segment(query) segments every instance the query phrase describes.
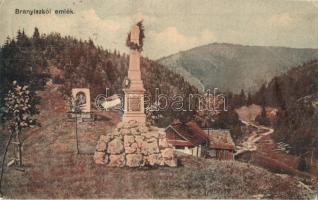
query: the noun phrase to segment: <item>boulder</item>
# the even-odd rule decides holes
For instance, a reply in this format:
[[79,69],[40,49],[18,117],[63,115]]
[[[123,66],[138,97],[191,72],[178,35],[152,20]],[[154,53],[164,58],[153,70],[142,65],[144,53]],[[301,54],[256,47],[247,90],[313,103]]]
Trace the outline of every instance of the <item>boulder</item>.
[[107,147],[107,146],[105,142],[106,141],[104,141],[100,139],[97,143],[96,147],[96,151],[99,152],[105,152]]
[[131,134],[131,133],[130,129],[122,129],[121,132],[122,135],[126,135]]
[[136,120],[132,120],[128,122],[129,127],[132,128],[138,127],[140,125]]
[[154,165],[163,165],[161,154],[152,154],[148,156],[146,157],[148,158],[146,158],[149,164],[153,166]]
[[145,138],[144,141],[149,143],[158,142],[158,139],[156,138]]
[[130,131],[131,129],[131,134],[134,135],[140,135],[140,132],[138,128],[131,128]]
[[158,138],[159,137],[159,133],[154,131],[150,132],[142,133],[142,137],[143,136],[147,138]]
[[116,167],[121,167],[125,166],[125,155],[123,154],[119,154],[121,155],[110,155],[109,158],[109,164],[107,165],[111,166]]
[[170,167],[177,167],[177,160],[175,159],[170,159],[168,160],[164,160],[164,164]]
[[132,153],[138,153],[141,151],[138,151],[138,147],[136,143],[132,143],[134,144],[131,144],[131,146],[125,146],[125,153],[131,154]]
[[163,131],[159,131],[159,139],[163,139],[166,138],[166,133]]
[[105,152],[97,152],[97,150],[94,154],[94,160],[96,164],[107,164],[108,160],[107,155],[106,156]]
[[113,139],[113,134],[108,134],[106,135],[101,135],[99,140],[103,141],[103,142],[107,143],[111,140]]
[[108,143],[107,153],[108,152],[110,154],[120,154],[124,152],[124,148],[123,143],[120,139],[116,138],[113,139],[113,140]]
[[143,165],[143,159],[142,154],[127,154],[126,157],[126,165],[130,167],[137,167]]
[[123,129],[124,128],[129,128],[127,129],[138,127],[139,123],[137,121],[133,120],[129,121],[128,123],[124,123]]
[[144,141],[144,137],[142,136],[135,136],[135,140],[137,144],[138,148],[141,148]]
[[127,147],[131,145],[131,144],[135,142],[135,139],[133,135],[125,135],[124,138],[124,146]]
[[143,133],[147,133],[148,131],[148,127],[146,126],[140,126],[139,128],[139,132]]
[[174,158],[174,150],[171,148],[165,148],[165,149],[161,151],[161,153],[163,157],[163,158],[167,159],[171,159]]
[[112,133],[114,136],[118,136],[121,135],[121,132],[116,129],[114,129]]
[[147,143],[149,142],[143,142],[141,147],[141,151],[144,155],[148,155],[152,154],[159,153],[159,150],[158,143],[156,142]]
[[118,128],[116,129],[120,129],[119,130],[123,128],[124,127],[124,123],[123,122],[119,122],[116,127]]
[[161,149],[170,147],[169,143],[168,143],[166,138],[162,138],[164,139],[159,139],[159,148]]

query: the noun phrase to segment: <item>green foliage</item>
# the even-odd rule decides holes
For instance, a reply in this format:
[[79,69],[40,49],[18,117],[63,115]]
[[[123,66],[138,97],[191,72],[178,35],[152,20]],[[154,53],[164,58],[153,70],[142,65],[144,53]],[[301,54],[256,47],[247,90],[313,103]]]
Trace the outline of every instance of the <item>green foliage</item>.
[[232,92],[228,92],[226,96],[227,96],[227,102],[229,107],[234,108],[238,108],[242,106],[249,105],[253,104],[252,103],[252,100],[250,94],[247,98],[244,91],[243,88],[240,93],[241,94],[233,94]]
[[317,93],[318,89],[318,60],[314,60],[299,66],[292,68],[287,72],[279,76],[273,78],[267,85],[263,84],[261,88],[253,95],[254,103],[261,105],[267,105],[275,107],[278,107],[282,109],[286,109],[296,102],[300,98],[309,95]]
[[275,131],[273,136],[276,141],[282,141],[292,146],[291,152],[298,155],[310,152],[314,149],[315,156],[318,157],[318,109],[315,103],[318,99],[317,95],[318,87],[318,61],[315,60],[291,69],[286,73],[273,79],[267,86],[263,85],[259,91],[253,97],[256,103],[279,108],[273,127],[274,126]]
[[[72,88],[90,88],[92,100],[99,94],[105,94],[105,88],[109,88],[109,96],[115,94],[123,95],[122,88],[122,84],[127,74],[129,61],[129,57],[125,54],[121,54],[116,50],[112,52],[95,45],[92,40],[86,41],[82,41],[70,36],[63,37],[58,33],[52,33],[47,35],[38,33],[40,31],[36,29],[32,38],[27,37],[22,31],[18,32],[17,40],[11,40],[1,48],[0,79],[1,84],[0,91],[1,93],[0,98],[10,89],[8,83],[12,83],[13,80],[17,80],[21,85],[30,85],[31,90],[37,90],[43,88],[45,82],[48,78],[52,79],[53,83],[61,85],[61,92],[69,97]],[[147,58],[141,58],[141,73],[147,95],[151,98],[151,104],[155,102],[155,88],[160,88],[160,94],[173,95],[179,94],[185,97],[185,107],[189,102],[187,97],[190,93],[194,94],[199,92],[196,88],[188,83],[183,77],[169,70],[165,67]],[[160,112],[165,118],[157,121],[160,126],[165,126],[175,118],[189,118],[193,115],[193,111],[185,112],[181,111],[177,112],[170,110]],[[140,34],[144,34],[142,30]]]
[[261,113],[255,118],[255,121],[259,123],[261,125],[268,126],[270,125],[270,121],[267,115],[266,110],[264,105],[262,108],[262,109]]
[[38,102],[35,93],[29,90],[28,86],[19,86],[15,80],[12,85],[12,88],[8,93],[4,99],[5,101],[3,110],[4,110],[6,120],[9,121],[9,126],[10,130],[18,131],[20,133],[23,127],[24,128],[30,127],[36,124],[36,120],[32,117],[38,113],[38,108],[37,110],[36,106]]
[[243,133],[241,129],[242,124],[237,113],[232,109],[229,110],[225,112],[222,112],[217,116],[212,124],[212,128],[219,129],[229,129],[231,133],[232,138],[235,140],[236,140],[240,139],[243,135]]
[[39,38],[39,33],[35,32],[33,38],[26,37],[24,31],[18,30],[16,39],[12,39],[8,38],[5,44],[1,47],[0,52],[0,105],[4,106],[4,98],[11,89],[12,91],[12,82],[17,81],[21,85],[27,85],[30,91],[34,91],[43,89],[45,83],[49,76],[47,68],[48,64],[45,58],[45,50],[43,39]]

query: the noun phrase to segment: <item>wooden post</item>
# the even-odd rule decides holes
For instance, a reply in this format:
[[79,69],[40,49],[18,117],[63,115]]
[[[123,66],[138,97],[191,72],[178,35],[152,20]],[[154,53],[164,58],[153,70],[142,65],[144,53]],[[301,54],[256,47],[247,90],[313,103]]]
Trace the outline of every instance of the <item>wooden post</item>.
[[21,142],[20,137],[21,130],[19,128],[17,135],[18,149],[19,157],[18,155],[19,159],[19,167],[22,167],[22,146]]
[[1,189],[2,187],[2,182],[4,170],[4,164],[5,160],[9,145],[10,145],[13,135],[14,131],[12,131],[9,137],[9,139],[6,145],[5,150],[2,161],[1,173],[0,180],[0,194],[2,195]]
[[75,116],[75,127],[76,141],[77,154],[79,154],[79,150],[78,137],[78,133],[77,129],[78,129],[77,125],[78,121],[77,123],[78,120],[77,115],[78,114],[76,111]]
[[313,159],[314,149],[312,147],[311,158],[311,167],[313,164]]

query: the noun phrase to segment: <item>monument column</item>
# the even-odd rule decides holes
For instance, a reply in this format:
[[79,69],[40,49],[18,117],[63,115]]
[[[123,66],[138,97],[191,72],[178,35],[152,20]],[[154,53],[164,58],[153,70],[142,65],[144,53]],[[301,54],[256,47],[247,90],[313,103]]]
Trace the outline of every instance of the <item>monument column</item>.
[[129,35],[128,41],[128,45],[130,49],[130,53],[128,73],[128,83],[127,88],[123,89],[125,96],[125,102],[123,118],[123,122],[128,122],[134,120],[142,124],[145,124],[146,118],[144,111],[144,93],[145,91],[141,77],[140,64],[140,53],[142,48],[139,41],[140,37],[140,29],[139,24],[132,25],[131,31]]

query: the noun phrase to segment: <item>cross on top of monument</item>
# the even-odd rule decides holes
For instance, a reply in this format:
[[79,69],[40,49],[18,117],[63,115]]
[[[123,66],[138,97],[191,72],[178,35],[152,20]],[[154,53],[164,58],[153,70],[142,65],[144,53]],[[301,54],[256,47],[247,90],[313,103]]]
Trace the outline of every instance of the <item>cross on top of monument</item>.
[[131,29],[131,33],[130,40],[131,42],[136,44],[139,45],[139,41],[140,29],[138,25],[136,24],[134,24]]

